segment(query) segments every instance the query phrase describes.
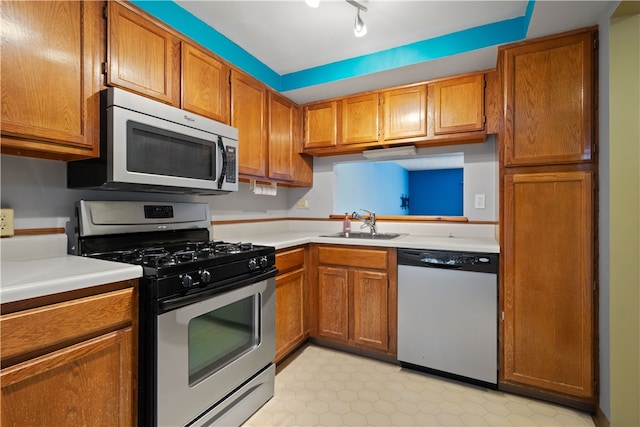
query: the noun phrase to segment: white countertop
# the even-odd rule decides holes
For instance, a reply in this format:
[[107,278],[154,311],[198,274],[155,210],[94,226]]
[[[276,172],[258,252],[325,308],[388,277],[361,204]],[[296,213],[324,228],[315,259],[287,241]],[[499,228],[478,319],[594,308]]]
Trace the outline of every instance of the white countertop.
[[253,234],[250,240],[255,244],[273,246],[277,249],[281,249],[309,243],[318,243],[352,245],[361,245],[387,247],[421,249],[443,250],[500,253],[500,248],[495,238],[487,237],[456,237],[420,235],[408,234],[394,239],[386,240],[362,239],[327,237],[323,237],[317,232],[283,231],[269,233]]
[[[142,277],[142,268],[139,266],[71,255],[66,254],[67,239],[65,234],[39,236],[17,236],[0,239],[0,302],[9,302]],[[279,250],[310,243],[316,243],[442,250],[499,253],[500,247],[494,238],[485,236],[450,237],[439,235],[417,234],[407,234],[390,240],[357,239],[349,238],[323,237],[321,235],[333,233],[318,231],[276,230],[271,232],[259,233],[252,232],[250,236],[238,236],[238,241],[250,241],[254,244],[272,246]],[[234,236],[228,236],[227,240],[234,241]]]
[[66,254],[67,238],[64,234],[37,236],[17,236],[1,239],[0,256],[0,302],[5,303],[105,284],[142,277],[142,268],[138,266],[83,257]]

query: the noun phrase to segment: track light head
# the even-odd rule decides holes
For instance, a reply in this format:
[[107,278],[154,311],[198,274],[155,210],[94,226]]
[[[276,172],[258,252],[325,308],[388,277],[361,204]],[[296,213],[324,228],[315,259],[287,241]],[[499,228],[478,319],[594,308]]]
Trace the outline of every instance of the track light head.
[[357,11],[354,27],[354,35],[357,37],[362,37],[367,34],[367,29],[366,25],[360,16],[360,10],[361,10],[358,6]]

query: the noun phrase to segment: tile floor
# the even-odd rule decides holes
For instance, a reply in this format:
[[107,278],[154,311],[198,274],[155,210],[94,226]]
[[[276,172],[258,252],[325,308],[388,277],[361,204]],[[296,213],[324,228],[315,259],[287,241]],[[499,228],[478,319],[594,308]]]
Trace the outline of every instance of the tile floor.
[[245,423],[244,427],[289,426],[543,426],[595,426],[589,414],[560,406],[497,391],[471,386],[400,368],[396,365],[312,345],[308,345],[302,349],[288,365],[279,371],[276,377],[274,397]]

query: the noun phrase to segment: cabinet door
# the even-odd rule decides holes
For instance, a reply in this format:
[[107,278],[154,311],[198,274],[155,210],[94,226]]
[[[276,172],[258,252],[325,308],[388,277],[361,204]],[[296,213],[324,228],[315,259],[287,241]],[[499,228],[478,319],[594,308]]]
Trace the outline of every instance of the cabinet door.
[[268,177],[280,180],[291,181],[292,179],[294,149],[293,140],[294,105],[286,99],[271,92],[269,93],[269,126],[268,149],[269,154]]
[[473,75],[435,82],[431,84],[433,89],[434,121],[434,135],[480,131],[484,129],[484,74]]
[[128,426],[135,425],[134,399],[132,379],[135,374],[132,357],[132,328],[128,327],[4,369],[0,373],[2,399],[1,426],[26,426],[83,425]]
[[301,107],[294,107],[293,124],[293,135],[292,133],[293,141],[293,178],[292,185],[306,187],[311,187],[313,183],[313,157],[304,153],[303,124],[303,111]]
[[304,269],[297,269],[281,275],[276,278],[276,361],[304,340],[305,335],[304,314]]
[[101,88],[101,64],[104,60],[104,41],[101,37],[104,25],[102,17],[103,2],[84,2],[70,1],[38,2],[8,1],[2,3],[1,62],[1,83],[2,99],[1,109],[2,153],[68,160],[99,156],[99,92]]
[[349,272],[347,268],[318,266],[317,301],[317,330],[318,336],[324,337],[347,343],[349,338],[348,328],[349,324],[348,290]]
[[389,343],[388,322],[388,279],[387,272],[356,269],[351,271],[351,281],[353,289],[353,299],[352,310],[353,326],[351,340],[356,345],[384,351],[388,350]]
[[231,87],[232,105],[232,115],[231,120],[232,126],[238,128],[239,149],[238,147],[239,173],[255,177],[266,177],[267,147],[266,121],[267,95],[265,86],[256,80],[242,73],[232,71],[232,83]]
[[504,257],[504,365],[503,373],[505,382],[531,386],[580,397],[590,398],[594,395],[593,328],[593,223],[592,176],[590,172],[570,172],[518,174],[505,176]]
[[108,60],[109,64],[107,78],[108,84],[121,87],[178,107],[180,106],[180,47],[179,40],[169,32],[158,26],[126,7],[114,1],[109,1],[108,26]]
[[227,66],[210,55],[187,43],[182,42],[182,108],[186,110],[229,124],[229,107],[230,103],[229,92],[229,71]]
[[337,104],[334,100],[333,102],[326,102],[309,105],[304,108],[304,123],[305,133],[304,144],[305,148],[312,148],[331,147],[336,145],[337,123]]
[[377,142],[379,129],[378,120],[378,93],[346,98],[341,101],[342,107],[342,119],[341,123],[342,129],[340,140],[342,144],[349,144],[373,142]]
[[388,91],[383,93],[384,105],[384,122],[383,126],[384,136],[384,140],[391,140],[426,136],[427,132],[426,119],[427,91],[425,85],[424,85]]
[[504,76],[505,116],[504,162],[507,166],[512,165],[567,163],[591,160],[592,128],[592,53],[593,47],[592,32],[548,40],[507,49],[502,52]]

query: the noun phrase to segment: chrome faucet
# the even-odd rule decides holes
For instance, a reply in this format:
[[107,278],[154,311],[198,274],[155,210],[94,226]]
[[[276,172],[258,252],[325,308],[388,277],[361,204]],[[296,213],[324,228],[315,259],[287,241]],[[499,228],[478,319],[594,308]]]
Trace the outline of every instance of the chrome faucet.
[[375,212],[364,209],[359,209],[366,212],[370,215],[368,219],[360,215],[354,211],[351,215],[353,219],[357,219],[363,222],[360,228],[363,228],[367,226],[370,228],[371,235],[377,235],[376,222],[376,216]]

